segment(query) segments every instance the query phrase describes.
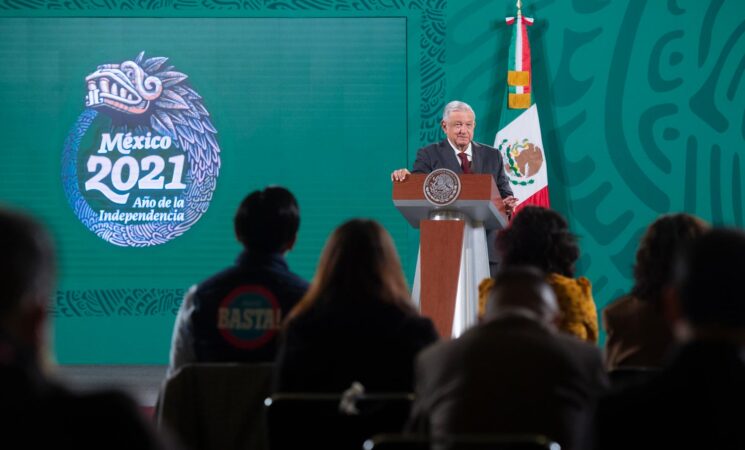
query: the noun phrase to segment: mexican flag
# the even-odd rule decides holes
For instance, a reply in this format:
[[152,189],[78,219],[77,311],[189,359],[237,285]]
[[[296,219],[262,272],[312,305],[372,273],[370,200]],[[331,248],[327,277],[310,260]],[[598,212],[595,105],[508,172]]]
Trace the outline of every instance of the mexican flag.
[[543,146],[537,106],[533,100],[531,85],[531,58],[527,30],[527,26],[533,25],[533,19],[523,16],[518,5],[517,17],[509,17],[505,20],[513,29],[509,53],[507,82],[508,86],[508,94],[500,116],[500,129],[496,136],[494,145],[502,154],[505,172],[510,180],[511,187],[518,202],[515,212],[527,205],[549,207],[549,198],[546,157]]

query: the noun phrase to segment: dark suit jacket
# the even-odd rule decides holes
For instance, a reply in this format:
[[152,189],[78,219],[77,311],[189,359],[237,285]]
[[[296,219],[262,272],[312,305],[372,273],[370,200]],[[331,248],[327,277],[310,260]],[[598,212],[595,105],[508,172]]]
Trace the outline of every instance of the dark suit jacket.
[[423,351],[416,361],[416,398],[412,411],[411,431],[428,431],[433,435],[468,433],[532,433],[543,434],[556,441],[565,449],[587,448],[594,402],[607,385],[607,379],[603,370],[600,353],[596,348],[573,337],[556,332],[533,320],[517,316],[496,319],[474,327],[455,340],[441,343]]
[[22,348],[0,332],[0,447],[7,450],[20,449],[123,449],[163,450],[176,448],[172,442],[166,442],[159,436],[133,401],[127,395],[114,391],[105,391],[80,393],[71,391],[47,379],[40,371],[31,352]]
[[648,450],[667,449],[711,449],[724,450],[745,449],[745,434],[742,429],[745,421],[745,361],[743,346],[724,343],[700,341],[687,344],[675,352],[667,366],[654,378],[646,383],[627,388],[602,399],[599,405],[597,422],[598,430],[597,448],[601,450],[630,449]]
[[[493,178],[502,198],[514,195],[509,180],[504,171],[504,166],[501,154],[498,150],[492,147],[472,141],[472,172],[482,174],[492,174]],[[432,144],[418,150],[412,173],[429,173],[437,169],[444,168],[449,169],[458,174],[463,174],[460,162],[448,140],[446,139],[440,142]],[[489,260],[491,264],[495,264],[499,259],[495,247],[496,233],[492,230],[487,233],[487,241]]]
[[616,300],[604,309],[602,315],[603,324],[607,334],[605,349],[605,363],[608,370],[627,367],[658,367],[662,366],[664,358],[673,346],[674,342],[673,335],[669,325],[655,306],[642,301],[628,294]]
[[[501,196],[505,197],[514,195],[504,170],[501,153],[495,148],[472,141],[472,172],[482,174],[492,174]],[[446,168],[459,174],[463,173],[460,163],[447,139],[440,142],[432,144],[418,150],[412,173],[429,173],[437,169]]]

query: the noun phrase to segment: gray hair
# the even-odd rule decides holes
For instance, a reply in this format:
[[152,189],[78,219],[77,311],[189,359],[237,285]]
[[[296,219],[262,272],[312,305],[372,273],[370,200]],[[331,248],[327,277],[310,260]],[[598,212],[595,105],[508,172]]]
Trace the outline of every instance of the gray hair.
[[446,121],[451,113],[455,111],[467,112],[473,115],[475,121],[476,117],[475,113],[471,106],[464,102],[455,100],[448,103],[445,107],[443,111],[442,120]]

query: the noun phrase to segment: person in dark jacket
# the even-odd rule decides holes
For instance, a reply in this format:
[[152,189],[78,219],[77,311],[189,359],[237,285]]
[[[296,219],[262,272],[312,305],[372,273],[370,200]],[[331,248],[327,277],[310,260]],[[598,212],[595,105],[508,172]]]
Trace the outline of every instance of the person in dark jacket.
[[[473,140],[476,124],[476,116],[472,107],[464,102],[456,100],[450,102],[444,107],[440,124],[446,138],[441,141],[418,149],[416,158],[411,172],[405,168],[394,170],[391,174],[391,181],[403,183],[411,173],[427,174],[442,168],[451,170],[457,174],[490,174],[493,178],[505,208],[504,213],[511,216],[519,201],[514,197],[509,178],[505,172],[501,151]],[[494,244],[497,234],[495,230],[488,230],[486,236],[491,276],[495,276],[499,262],[499,256]]]
[[532,267],[513,266],[501,270],[489,292],[484,321],[453,340],[439,343],[421,352],[416,361],[416,399],[412,409],[409,430],[435,438],[463,434],[504,434],[508,435],[541,434],[559,443],[562,449],[576,450],[589,448],[595,402],[608,385],[600,354],[596,347],[556,330],[560,310],[553,290],[546,281],[543,273]]
[[626,449],[744,449],[745,441],[742,426],[745,420],[745,286],[745,234],[740,230],[714,229],[693,240],[674,267],[673,286],[662,298],[664,317],[669,317],[679,347],[670,356],[657,374],[646,382],[626,387],[601,400],[598,411],[597,448],[603,450]]
[[169,376],[185,364],[200,362],[272,362],[276,356],[277,336],[285,317],[305,293],[308,283],[290,271],[284,256],[295,244],[300,221],[298,204],[292,193],[283,187],[268,187],[264,190],[252,192],[242,201],[234,220],[235,235],[244,247],[235,264],[189,290],[180,308],[174,329],[170,359]]
[[351,220],[341,226],[332,234],[321,255],[316,275],[307,294],[288,318],[277,360],[274,389],[279,392],[343,392],[355,381],[361,383],[367,391],[402,391],[409,392],[413,390],[413,363],[415,355],[423,348],[437,340],[437,334],[431,321],[419,315],[412,303],[397,254],[390,235],[376,222],[368,220]]
[[159,449],[174,448],[172,443],[157,435],[133,400],[124,394],[113,390],[82,393],[73,392],[54,380],[49,373],[46,333],[49,301],[52,296],[55,273],[55,257],[51,240],[45,230],[35,221],[24,215],[0,208],[0,436],[2,449],[72,448],[79,449]]

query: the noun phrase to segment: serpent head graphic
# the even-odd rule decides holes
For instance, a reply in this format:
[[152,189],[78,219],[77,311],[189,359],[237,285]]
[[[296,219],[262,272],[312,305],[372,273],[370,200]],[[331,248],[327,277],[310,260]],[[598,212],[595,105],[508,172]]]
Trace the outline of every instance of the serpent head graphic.
[[[143,114],[149,110],[151,102],[161,97],[164,92],[163,82],[160,77],[150,75],[135,61],[125,61],[120,64],[106,64],[99,66],[97,70],[86,77],[88,92],[86,99],[86,106],[95,108],[104,107],[127,114]],[[182,79],[187,78],[184,74]]]
[[217,132],[209,118],[209,113],[202,103],[202,97],[186,83],[187,75],[177,71],[171,66],[166,66],[167,57],[154,57],[145,59],[142,51],[135,59],[122,62],[118,64],[102,64],[85,79],[88,91],[85,102],[87,107],[105,112],[110,116],[131,123],[147,123],[159,134],[171,137],[180,149],[189,154],[192,167],[209,168],[206,173],[203,169],[191,171],[198,183],[203,181],[201,176],[211,171],[217,172],[219,168],[219,148],[215,136]]

